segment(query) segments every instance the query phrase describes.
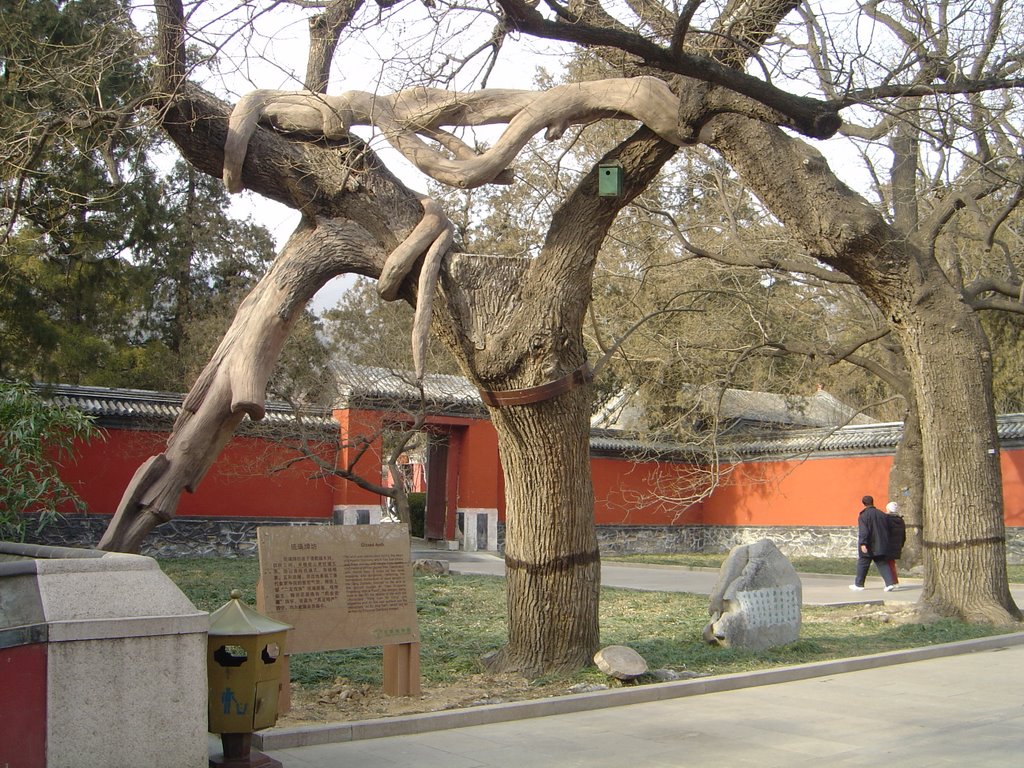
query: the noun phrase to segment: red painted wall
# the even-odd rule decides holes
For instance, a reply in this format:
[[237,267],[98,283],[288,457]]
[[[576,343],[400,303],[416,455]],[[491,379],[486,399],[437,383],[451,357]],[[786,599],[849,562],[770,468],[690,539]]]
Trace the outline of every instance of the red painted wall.
[[1010,527],[1024,527],[1024,450],[1001,451],[1001,468],[1003,479],[1004,512],[1006,525]]
[[591,462],[595,499],[595,522],[599,525],[687,525],[701,523],[701,504],[691,504],[688,500],[699,497],[697,491],[706,480],[702,474],[689,464],[626,461],[621,459],[594,457]]
[[851,526],[856,524],[857,515],[862,507],[861,499],[865,494],[874,496],[879,506],[887,501],[888,478],[892,463],[891,456],[864,456],[858,457],[814,458],[800,461],[754,462],[723,468],[722,483],[704,504],[704,523],[710,525],[759,526]]
[[7,768],[44,768],[46,763],[47,699],[47,649],[45,644],[40,643],[0,649],[0,758],[0,766]]
[[[362,441],[381,432],[383,413],[375,411],[347,409],[333,411],[333,417],[339,424],[342,446],[339,465],[343,467],[353,467],[357,474],[369,481],[381,485],[383,479],[382,470],[382,441],[379,436],[367,447],[363,446]],[[335,485],[333,505],[360,505],[375,506],[381,504],[381,498],[379,494],[362,488],[353,482],[338,480]],[[357,454],[362,453],[356,462]]]
[[471,423],[463,429],[458,474],[458,489],[457,506],[461,508],[475,508],[498,509],[500,519],[504,519],[505,506],[504,493],[504,479],[500,465],[496,432],[489,421],[478,420]]
[[[717,489],[703,502],[689,503],[709,481],[705,470],[686,464],[635,462],[616,458],[596,457],[592,460],[596,522],[600,525],[853,526],[863,494],[872,494],[880,504],[885,501],[892,456],[859,456],[752,462],[722,468]],[[184,495],[178,513],[187,516],[222,516],[330,518],[335,504],[378,504],[379,497],[347,481],[310,479],[315,469],[306,461],[273,475],[268,470],[292,455],[273,443],[250,437],[235,437],[193,495]],[[61,474],[74,485],[92,513],[112,514],[138,465],[164,448],[165,433],[110,429],[105,442],[95,441],[80,449]],[[457,506],[463,508],[497,508],[504,518],[504,482],[499,462],[496,432],[488,420],[439,419],[433,428],[459,430],[460,442],[457,470]],[[1001,453],[1007,526],[1024,527],[1024,450],[1006,450]],[[338,411],[335,415],[345,436],[371,434],[385,415],[370,411]],[[358,465],[370,479],[379,468],[380,448],[377,440]]]
[[[310,479],[316,469],[308,462],[301,462],[281,471],[271,471],[295,455],[281,446],[258,438],[234,437],[193,494],[183,494],[177,512],[182,516],[332,517],[332,488],[329,481]],[[66,462],[60,473],[86,503],[88,513],[113,514],[120,502],[121,496],[138,467],[148,458],[161,452],[165,446],[166,434],[144,431],[106,429],[105,440],[95,440],[76,449],[74,462]]]

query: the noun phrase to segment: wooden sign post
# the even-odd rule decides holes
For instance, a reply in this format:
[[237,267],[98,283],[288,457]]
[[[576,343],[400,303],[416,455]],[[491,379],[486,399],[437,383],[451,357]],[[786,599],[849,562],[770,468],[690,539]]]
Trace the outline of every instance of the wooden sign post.
[[383,647],[383,692],[390,696],[412,696],[421,694],[419,643],[402,643]]
[[289,652],[308,652],[383,645],[384,693],[397,696],[418,695],[421,691],[419,664],[419,635],[408,530],[405,525],[382,524],[354,526],[278,526],[257,528],[260,565],[260,601],[264,614],[293,626],[288,639]]

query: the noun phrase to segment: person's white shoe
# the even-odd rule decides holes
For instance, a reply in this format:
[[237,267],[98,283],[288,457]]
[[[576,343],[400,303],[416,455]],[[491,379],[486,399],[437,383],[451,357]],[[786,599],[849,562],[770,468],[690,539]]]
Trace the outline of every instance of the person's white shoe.
[[898,584],[892,584],[884,587],[884,591],[889,592],[896,591],[900,588]]
[[848,588],[854,591],[864,591],[865,587],[856,585],[857,584],[851,584]]

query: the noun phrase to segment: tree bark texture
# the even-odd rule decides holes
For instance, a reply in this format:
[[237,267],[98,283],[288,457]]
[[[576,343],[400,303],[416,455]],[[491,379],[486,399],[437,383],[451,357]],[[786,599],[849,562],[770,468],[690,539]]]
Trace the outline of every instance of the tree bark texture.
[[990,353],[979,320],[946,281],[934,278],[923,286],[934,289],[933,297],[946,294],[940,310],[909,314],[897,327],[908,359],[920,409],[926,499],[923,544],[926,575],[923,600],[942,615],[955,615],[969,620],[1001,624],[1021,617],[1008,588],[999,447],[992,403]]
[[[515,672],[531,677],[550,672],[572,670],[591,663],[599,641],[598,617],[600,574],[589,451],[591,387],[586,384],[545,402],[490,409],[506,480],[506,551],[509,640],[492,661],[492,669]],[[452,255],[442,276],[443,320],[435,326],[478,387],[499,390],[523,388],[554,381],[579,368],[586,361],[582,330],[590,298],[593,270],[603,239],[620,208],[645,187],[677,149],[643,127],[616,149],[615,156],[628,180],[622,198],[602,198],[596,194],[598,168],[587,175],[554,215],[542,251],[535,260],[507,259],[462,254]]]
[[903,428],[894,457],[888,485],[888,498],[899,503],[899,513],[905,520],[907,538],[899,563],[902,568],[912,568],[923,564],[924,467],[923,463],[920,421],[916,405],[911,398],[903,423]]
[[[188,393],[163,453],[150,458],[135,474],[99,546],[108,550],[137,552],[152,527],[173,517],[181,492],[194,490],[244,417],[263,418],[266,385],[286,338],[311,296],[332,277],[348,272],[378,277],[386,257],[415,227],[423,213],[418,197],[398,182],[357,138],[330,142],[292,142],[269,131],[257,131],[251,141],[241,174],[247,188],[303,212],[303,221],[266,274],[239,307],[233,322],[208,365]],[[165,99],[160,112],[164,129],[194,167],[216,177],[221,176],[230,107],[184,79],[183,11],[179,0],[159,0],[159,75]],[[412,301],[416,287],[408,280],[401,294]]]
[[[490,662],[491,669],[534,677],[551,672],[576,669],[591,663],[599,641],[598,611],[600,568],[594,519],[589,449],[591,386],[582,386],[552,399],[534,404],[490,409],[505,478],[508,642]],[[442,278],[443,302],[436,328],[466,367],[477,386],[511,389],[541,384],[576,368],[583,362],[582,313],[562,314],[561,300],[573,290],[537,292],[531,289],[531,274],[541,266],[524,259],[452,254]]]
[[719,152],[778,218],[800,236],[813,255],[853,278],[888,319],[905,354],[920,415],[925,486],[925,529],[926,603],[943,614],[960,616],[970,621],[1004,623],[1021,618],[1009,592],[1005,566],[1005,538],[997,436],[991,400],[990,350],[977,318],[946,278],[932,254],[887,224],[869,204],[840,182],[816,150],[772,126],[734,117],[718,117],[706,125],[700,134],[703,142]]
[[313,294],[332,277],[351,268],[358,260],[384,259],[379,245],[354,223],[326,222],[316,227],[302,226],[289,240],[266,275],[241,304],[230,327],[207,366],[189,391],[163,453],[147,461],[136,473],[98,546],[103,549],[138,553],[144,539],[154,526],[173,517],[182,491],[193,492],[246,414],[255,421],[263,417],[266,385],[289,333]]
[[499,449],[506,479],[506,545],[505,552],[509,637],[495,664],[498,669],[515,670],[529,678],[549,672],[574,670],[591,663],[599,642],[598,608],[600,580],[600,564],[594,520],[594,497],[590,471],[589,441],[590,387],[584,387],[537,406],[504,408],[491,413],[499,434]]

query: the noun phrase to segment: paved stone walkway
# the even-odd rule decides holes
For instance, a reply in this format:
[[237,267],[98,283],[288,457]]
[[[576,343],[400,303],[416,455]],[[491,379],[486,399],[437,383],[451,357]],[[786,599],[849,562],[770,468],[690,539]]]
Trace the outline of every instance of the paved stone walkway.
[[393,737],[266,751],[288,768],[592,768],[668,768],[711,767],[891,766],[909,767],[1022,765],[1024,743],[1024,636],[1016,635],[1017,645],[896,665],[647,703]]
[[[901,578],[899,591],[884,593],[882,579],[872,569],[866,582],[865,592],[853,592],[849,588],[854,576],[800,574],[804,605],[832,605],[887,602],[894,603],[915,603],[921,595],[921,579]],[[693,569],[675,566],[650,566],[603,563],[602,568],[602,585],[607,586],[643,590],[687,592],[697,594],[709,594],[718,576],[718,569]],[[504,563],[501,557],[487,552],[443,552],[427,550],[416,550],[413,557],[430,557],[449,560],[451,570],[457,573],[504,576]],[[1018,606],[1024,606],[1024,584],[1013,584],[1010,589]]]
[[[355,724],[263,731],[253,740],[286,768],[549,768],[593,767],[660,768],[771,766],[1024,766],[1024,633],[1009,636],[816,665],[635,688]],[[601,570],[604,585],[645,590],[709,593],[718,571],[605,564]],[[863,593],[849,590],[850,577],[801,575],[804,604],[890,603],[913,602],[920,596],[920,580],[904,579],[901,591],[884,593],[880,579],[871,576]],[[453,572],[504,575],[504,561],[489,553],[418,551],[413,556],[449,559]],[[1012,590],[1019,605],[1024,605],[1024,588],[1016,584]]]

